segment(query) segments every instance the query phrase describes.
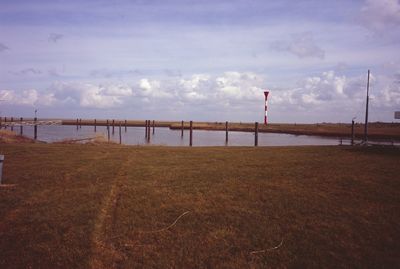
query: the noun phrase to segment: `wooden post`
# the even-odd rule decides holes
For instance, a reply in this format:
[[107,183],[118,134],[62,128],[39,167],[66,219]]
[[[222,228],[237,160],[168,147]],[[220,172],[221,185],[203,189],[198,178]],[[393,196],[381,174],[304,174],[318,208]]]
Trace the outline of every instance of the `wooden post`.
[[255,140],[254,145],[257,146],[258,146],[258,122],[255,122]]
[[193,142],[192,144],[193,140],[193,123],[194,122],[190,121],[190,133],[189,146],[192,146]]
[[125,127],[124,125],[125,129],[125,132],[127,132],[127,120],[125,120],[124,124],[125,122]]
[[79,120],[77,117],[76,122],[76,128],[78,131],[79,127]]
[[181,124],[181,136],[183,139],[184,131],[184,121],[182,121]]
[[155,132],[155,122],[153,119],[152,126],[152,133],[154,136]]
[[354,143],[354,136],[355,138],[354,129],[354,120],[352,120],[351,133],[351,144],[353,147]]
[[23,123],[23,119],[21,116],[20,120],[21,124],[20,122],[20,134],[22,137],[23,133],[23,126],[22,121]]
[[95,118],[94,121],[94,132],[97,132],[97,122]]
[[108,142],[110,142],[110,127],[107,119],[107,130]]
[[37,123],[37,119],[35,116],[34,121],[34,138],[36,141],[37,137],[37,125],[36,121]]
[[151,128],[150,124],[150,120],[146,121],[148,122],[148,129],[147,127],[148,134],[147,135],[148,143],[150,143],[150,128]]
[[225,143],[227,146],[228,142],[228,121],[226,121],[225,126],[226,136]]
[[147,133],[148,135],[147,128],[147,119],[145,122],[145,138],[147,141]]
[[122,140],[121,129],[121,123],[120,121],[119,128],[119,144],[122,144]]
[[11,119],[11,124],[10,122],[11,126],[11,131],[15,130],[14,129],[14,121],[13,123],[14,120],[12,116]]
[[114,133],[115,121],[113,118],[112,123],[112,133],[114,136]]
[[0,130],[2,127],[2,117],[0,115]]
[[81,129],[82,127],[82,119],[80,118],[79,122],[80,124],[79,128]]

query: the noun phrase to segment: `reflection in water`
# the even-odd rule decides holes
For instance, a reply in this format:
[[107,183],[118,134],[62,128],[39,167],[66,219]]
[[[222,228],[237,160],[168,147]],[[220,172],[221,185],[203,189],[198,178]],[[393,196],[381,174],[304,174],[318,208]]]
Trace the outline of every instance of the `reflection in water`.
[[[42,125],[38,127],[38,140],[49,142],[60,141],[66,139],[80,139],[93,137],[97,135],[103,135],[107,140],[107,128],[104,126],[97,126],[97,132],[94,132],[94,126],[83,126],[78,129],[74,126],[58,125]],[[339,140],[335,138],[300,135],[281,134],[269,133],[259,133],[258,146],[277,146],[322,145],[339,145]],[[151,134],[150,144],[154,145],[177,146],[189,146],[189,130],[184,130],[184,136],[181,138],[181,131],[158,127],[155,130],[155,135]],[[193,130],[193,146],[225,146],[225,131],[215,131]],[[145,127],[128,127],[126,132],[124,128],[121,128],[122,143],[130,145],[140,145],[147,144],[145,137]],[[254,133],[244,132],[229,132],[229,137],[228,146],[254,146]],[[113,135],[112,131],[112,127],[110,127],[110,137],[112,141],[119,143],[119,129],[117,126]],[[24,136],[33,137],[33,126],[24,126]]]

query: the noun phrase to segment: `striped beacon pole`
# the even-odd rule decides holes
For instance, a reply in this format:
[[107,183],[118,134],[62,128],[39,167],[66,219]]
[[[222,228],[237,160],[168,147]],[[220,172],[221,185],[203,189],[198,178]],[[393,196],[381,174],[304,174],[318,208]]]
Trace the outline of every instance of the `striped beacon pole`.
[[268,112],[267,105],[267,100],[269,92],[270,91],[264,91],[265,101],[265,111],[264,120],[264,124],[266,125],[268,121],[267,116],[267,110]]

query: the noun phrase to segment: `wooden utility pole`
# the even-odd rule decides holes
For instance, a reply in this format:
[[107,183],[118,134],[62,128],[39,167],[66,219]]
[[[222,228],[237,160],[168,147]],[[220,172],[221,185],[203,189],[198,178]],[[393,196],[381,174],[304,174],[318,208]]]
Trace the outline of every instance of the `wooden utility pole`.
[[368,117],[369,99],[369,86],[370,74],[370,70],[368,70],[367,88],[366,106],[365,122],[364,131],[364,143],[367,144],[368,142]]

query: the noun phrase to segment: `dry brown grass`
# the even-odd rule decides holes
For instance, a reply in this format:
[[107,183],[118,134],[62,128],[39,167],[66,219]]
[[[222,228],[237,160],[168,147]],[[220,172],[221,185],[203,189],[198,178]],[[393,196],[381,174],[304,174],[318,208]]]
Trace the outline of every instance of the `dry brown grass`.
[[77,139],[65,139],[60,141],[54,142],[52,143],[57,144],[90,144],[94,145],[103,144],[116,144],[116,142],[112,141],[108,141],[108,139],[102,134],[97,134],[96,136],[92,137]]
[[5,153],[4,184],[16,184],[16,188],[0,189],[0,268],[208,268],[320,267],[395,268],[400,267],[400,227],[400,184],[399,180],[400,154],[398,149],[382,148],[319,147],[245,148],[199,148],[133,147],[113,145],[52,145],[27,144],[23,145],[2,145],[1,150]]
[[35,140],[32,139],[24,136],[18,135],[14,132],[9,130],[0,130],[0,144],[20,143],[35,143]]

